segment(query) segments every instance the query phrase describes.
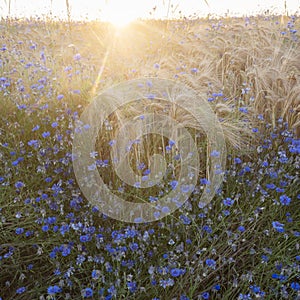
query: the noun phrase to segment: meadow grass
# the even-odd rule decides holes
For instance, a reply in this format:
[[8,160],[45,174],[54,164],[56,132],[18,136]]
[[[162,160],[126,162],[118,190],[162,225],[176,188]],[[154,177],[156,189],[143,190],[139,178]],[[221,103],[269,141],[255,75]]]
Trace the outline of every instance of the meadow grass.
[[[0,299],[174,299],[299,299],[300,295],[300,219],[299,142],[300,68],[299,19],[295,16],[264,15],[246,18],[205,19],[137,22],[122,30],[117,30],[109,24],[96,22],[69,22],[31,19],[25,20],[1,19],[0,69]],[[160,77],[182,82],[196,91],[200,97],[208,102],[221,124],[227,147],[226,167],[223,184],[209,204],[204,206],[199,200],[203,191],[210,187],[207,163],[211,149],[195,119],[185,109],[167,110],[159,100],[122,107],[109,116],[105,127],[97,139],[97,168],[107,185],[117,194],[130,201],[148,201],[153,203],[171,191],[177,175],[177,164],[166,151],[170,140],[151,134],[131,148],[130,165],[135,172],[141,175],[150,167],[150,156],[157,152],[162,152],[172,167],[160,183],[149,189],[140,189],[122,183],[113,169],[109,144],[125,119],[139,117],[146,110],[174,117],[182,124],[189,126],[201,159],[199,180],[188,201],[174,213],[154,223],[129,224],[114,220],[104,215],[84,197],[77,184],[72,165],[72,144],[77,123],[85,107],[102,91],[115,84],[142,77]]]

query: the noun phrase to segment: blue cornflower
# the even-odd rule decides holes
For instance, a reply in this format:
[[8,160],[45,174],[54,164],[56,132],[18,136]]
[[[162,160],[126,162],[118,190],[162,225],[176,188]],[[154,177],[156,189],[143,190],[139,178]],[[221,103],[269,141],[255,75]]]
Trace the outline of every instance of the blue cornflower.
[[223,204],[226,206],[232,206],[234,202],[234,200],[228,197],[229,198],[227,198],[223,200]]
[[181,184],[180,189],[182,193],[188,193],[190,189],[190,186],[186,184],[187,185],[182,185]]
[[111,146],[113,146],[116,142],[116,140],[111,140],[111,142],[110,140],[108,144]]
[[154,218],[158,219],[160,216],[160,212],[159,211],[155,211],[153,214]]
[[210,267],[214,269],[216,266],[216,261],[213,259],[206,259],[206,264],[209,268]]
[[250,286],[250,288],[252,291],[252,292],[256,294],[260,292],[261,291],[259,286],[253,285],[255,286]]
[[278,178],[278,173],[276,171],[272,172],[274,171],[270,171],[269,175],[271,179],[272,177],[274,179]]
[[81,59],[81,55],[82,54],[78,53],[76,54],[75,54],[73,58],[74,58],[75,61],[79,61]]
[[135,182],[134,185],[135,188],[141,188],[141,182]]
[[12,165],[15,166],[17,166],[19,163],[19,159],[16,159],[18,160],[12,161]]
[[18,181],[15,183],[15,187],[18,189],[24,187],[25,185],[22,181]]
[[114,285],[112,285],[107,289],[108,293],[112,295],[116,293],[116,289]]
[[176,144],[174,140],[169,140],[169,146],[172,147]]
[[43,193],[42,195],[42,199],[45,199],[43,200],[48,199],[49,196],[47,194]]
[[286,278],[287,277],[281,274],[273,273],[272,276],[273,279],[277,279],[281,281],[284,281]]
[[209,292],[203,292],[201,295],[202,299],[209,299],[210,295],[209,296]]
[[208,225],[204,225],[202,229],[204,229],[202,230],[210,234],[211,233],[213,232],[212,228]]
[[92,279],[96,279],[95,280],[99,278],[101,273],[99,270],[93,270],[92,273]]
[[76,263],[77,265],[81,265],[86,259],[84,255],[79,254],[76,259]]
[[142,170],[146,167],[145,163],[142,162],[142,163],[137,164],[137,168],[138,170]]
[[55,285],[53,286],[49,286],[47,290],[47,292],[49,295],[53,295],[57,293],[60,293],[62,290],[59,286]]
[[[17,106],[19,110],[24,109],[28,108],[27,107],[26,104],[22,104]],[[9,86],[9,85],[8,84],[8,86]]]
[[145,176],[150,174],[151,172],[151,170],[149,169],[147,169],[143,171],[143,175],[145,175]]
[[181,215],[180,218],[181,220],[184,225],[190,225],[191,224],[191,220],[188,216],[184,215]]
[[200,180],[200,184],[206,185],[210,185],[210,181],[209,180],[205,178],[201,178]]
[[266,188],[269,189],[273,190],[276,189],[276,185],[272,183],[268,183],[270,184],[266,184]]
[[180,160],[181,156],[180,154],[177,154],[172,158],[177,161]]
[[43,138],[46,138],[50,136],[50,132],[48,130],[47,132],[43,132],[42,135]]
[[60,228],[60,233],[63,235],[65,235],[65,233],[69,232],[70,228],[69,225],[62,225]]
[[212,96],[215,97],[223,97],[224,95],[222,91],[218,92],[220,93],[212,93]]
[[165,206],[160,210],[165,214],[166,214],[170,212],[170,208],[166,206]]
[[239,111],[246,114],[248,113],[248,111],[247,107],[241,107],[240,106]]
[[238,157],[234,159],[234,163],[237,164],[243,163],[242,162],[242,160]]
[[61,251],[62,255],[62,256],[66,257],[67,256],[71,253],[71,249],[69,247],[65,246],[64,246]]
[[178,268],[173,268],[175,269],[171,269],[170,273],[172,277],[177,277],[183,274],[184,272],[183,270]]
[[238,227],[238,229],[240,232],[244,232],[245,231],[245,227],[241,225],[241,226]]
[[149,201],[152,203],[158,201],[158,197],[150,196],[149,197]]
[[49,183],[53,180],[52,179],[51,177],[47,177],[46,179],[45,177],[45,182]]
[[170,278],[168,279],[160,279],[160,283],[159,281],[161,287],[165,288],[169,286],[173,286],[174,284],[174,280]]
[[273,228],[277,231],[283,233],[285,231],[284,228],[284,224],[281,223],[277,221],[273,221],[272,224]]
[[17,294],[21,294],[25,292],[26,291],[26,287],[21,287],[17,289],[16,292]]
[[219,157],[220,156],[220,152],[215,150],[213,150],[210,155],[213,157]]
[[43,233],[44,232],[47,232],[49,229],[49,225],[45,224],[47,225],[43,225],[42,228]]
[[136,251],[139,247],[139,245],[138,244],[134,242],[135,243],[130,243],[129,247],[132,251]]
[[61,273],[61,272],[59,268],[55,269],[53,273],[55,273],[53,274],[57,276],[62,274]]
[[291,285],[290,285],[293,290],[299,291],[300,289],[300,284],[296,282],[292,282]]
[[189,244],[187,245],[192,244],[192,240],[190,239],[186,239],[186,244]]
[[252,296],[251,298],[250,294],[239,294],[238,300],[252,300]]
[[282,205],[284,205],[288,206],[290,204],[291,200],[291,198],[290,198],[286,195],[281,195],[280,197],[280,201]]
[[40,145],[39,144],[38,140],[30,140],[27,144],[30,146],[34,146],[32,147],[36,148]]
[[91,235],[89,234],[84,235],[80,236],[80,242],[84,243],[90,241],[91,239]]
[[224,210],[221,212],[225,215],[223,216],[229,216],[230,215],[230,211],[228,210]]
[[20,228],[20,227],[15,230],[15,231],[17,235],[19,235],[23,233],[24,232],[24,228]]
[[150,100],[151,100],[155,99],[156,95],[152,93],[148,93],[150,94],[147,94],[147,98]]
[[[207,216],[206,215],[205,213],[200,213],[199,215],[198,213],[198,218],[203,219]],[[201,207],[201,205],[197,205],[200,207]]]
[[142,176],[141,180],[142,178],[142,181],[146,181],[150,178],[147,176]]
[[54,216],[49,217],[47,219],[47,223],[50,224],[54,224],[56,221],[56,217]]
[[86,288],[81,291],[82,296],[85,298],[89,298],[93,296],[93,291],[92,289],[88,287],[89,288]]
[[[57,196],[62,190],[61,185],[60,187],[61,183],[56,183],[58,184],[53,184],[51,188],[51,189],[54,193],[53,192],[54,197],[58,197]],[[61,168],[57,168],[59,169],[55,169],[55,173],[57,173],[57,174],[61,172],[62,171]]]
[[34,234],[34,231],[27,231],[25,234],[26,237],[28,237]]
[[174,180],[169,183],[174,191],[175,188],[176,190],[177,184],[178,186],[178,181]]
[[281,180],[280,182],[280,186],[284,187],[288,185],[289,184],[285,181]]
[[135,281],[131,282],[129,282],[128,281],[127,286],[130,292],[132,292],[132,293],[136,291],[137,287],[137,285]]

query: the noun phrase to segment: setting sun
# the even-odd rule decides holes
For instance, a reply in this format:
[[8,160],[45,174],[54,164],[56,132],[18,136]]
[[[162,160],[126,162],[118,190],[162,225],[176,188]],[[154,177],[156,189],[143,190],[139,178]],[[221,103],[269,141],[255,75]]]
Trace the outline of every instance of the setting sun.
[[141,14],[137,7],[131,3],[126,1],[117,1],[109,0],[111,1],[107,1],[101,10],[101,19],[108,22],[112,23],[115,27],[120,28],[121,28],[127,25],[131,22],[137,19],[140,15]]
[[107,20],[105,21],[107,21],[113,25],[118,29],[120,29],[131,23],[131,22],[135,20],[136,19],[129,16],[124,15],[120,15],[110,14],[112,15],[108,15]]

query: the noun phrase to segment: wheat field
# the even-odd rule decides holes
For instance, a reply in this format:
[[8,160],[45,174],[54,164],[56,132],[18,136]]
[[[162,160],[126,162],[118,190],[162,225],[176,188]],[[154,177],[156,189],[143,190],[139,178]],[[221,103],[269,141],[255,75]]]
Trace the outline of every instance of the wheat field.
[[[299,256],[300,217],[299,147],[300,129],[300,60],[299,17],[264,14],[250,17],[207,18],[168,20],[141,20],[119,30],[108,23],[81,21],[62,21],[50,19],[2,19],[0,23],[0,292],[0,299],[162,299],[300,299]],[[196,185],[185,204],[175,212],[154,222],[124,223],[103,214],[95,204],[90,203],[80,189],[73,170],[72,145],[81,113],[103,91],[122,83],[146,78],[164,79],[180,83],[193,90],[199,102],[209,106],[219,124],[226,146],[226,165],[222,166],[223,181],[209,204],[205,205],[199,200],[206,189],[211,189],[213,167],[209,167],[211,157],[219,155],[206,140],[206,135],[188,109],[188,99],[183,98],[183,107],[167,108],[163,101],[152,99],[121,107],[110,114],[96,140],[95,165],[107,186],[127,200],[154,203],[178,186],[177,176],[181,171],[172,140],[152,135],[132,145],[128,166],[145,181],[150,172],[151,154],[160,153],[166,158],[166,172],[159,183],[147,190],[121,182],[116,173],[110,153],[116,133],[128,119],[138,119],[144,112],[172,117],[189,130],[200,156],[200,169]],[[136,128],[128,127],[127,137],[134,139]]]

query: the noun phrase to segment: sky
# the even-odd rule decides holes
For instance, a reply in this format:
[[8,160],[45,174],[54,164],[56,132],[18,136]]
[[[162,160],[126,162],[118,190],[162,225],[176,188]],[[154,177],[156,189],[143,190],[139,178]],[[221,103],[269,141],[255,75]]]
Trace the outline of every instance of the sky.
[[[209,7],[204,0],[69,0],[71,8],[71,14],[73,19],[87,18],[90,19],[99,19],[116,23],[127,22],[139,18],[145,18],[154,17],[158,18],[173,17],[178,17],[181,10],[181,15],[187,16],[195,14],[200,16],[204,16],[208,14],[224,14],[229,12],[232,15],[251,15],[268,9],[277,13],[284,12],[284,4],[285,2],[290,13],[300,12],[300,0],[252,0],[248,1],[242,0],[207,0]],[[21,17],[49,15],[51,11],[53,16],[57,16],[61,18],[66,16],[66,0],[11,0],[11,7],[10,12],[11,16],[16,16]],[[9,0],[0,0],[0,15],[5,17],[8,13],[8,4]],[[169,1],[174,6],[168,10],[168,5]]]

